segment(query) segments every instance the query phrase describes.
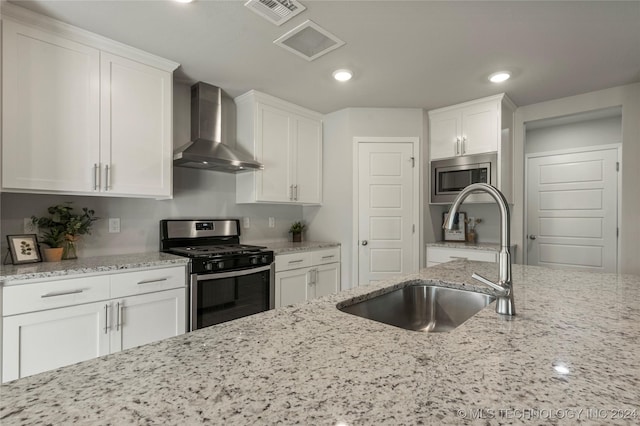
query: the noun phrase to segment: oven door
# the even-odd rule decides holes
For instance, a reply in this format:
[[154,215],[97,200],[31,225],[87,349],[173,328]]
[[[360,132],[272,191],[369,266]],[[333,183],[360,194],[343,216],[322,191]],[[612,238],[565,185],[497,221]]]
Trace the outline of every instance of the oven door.
[[236,271],[207,274],[195,274],[191,275],[190,298],[190,330],[195,330],[272,309],[274,305],[274,284],[272,266],[268,265],[260,267]]

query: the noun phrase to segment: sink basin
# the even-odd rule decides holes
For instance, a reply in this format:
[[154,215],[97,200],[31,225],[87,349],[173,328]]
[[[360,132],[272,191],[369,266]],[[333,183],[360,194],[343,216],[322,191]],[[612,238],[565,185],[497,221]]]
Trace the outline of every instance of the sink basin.
[[451,331],[463,323],[495,300],[494,296],[481,293],[437,286],[419,284],[421,285],[412,285],[360,302],[338,308],[344,312],[405,329],[426,332],[440,332]]

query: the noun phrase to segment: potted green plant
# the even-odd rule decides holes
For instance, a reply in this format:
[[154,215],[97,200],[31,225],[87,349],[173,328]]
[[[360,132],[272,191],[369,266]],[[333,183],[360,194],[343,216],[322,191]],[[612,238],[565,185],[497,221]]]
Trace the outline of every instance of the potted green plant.
[[51,262],[60,261],[62,258],[64,250],[65,235],[63,229],[59,227],[53,227],[42,233],[40,241],[50,247],[43,249],[44,260],[47,262]]
[[300,221],[295,221],[291,226],[288,232],[292,234],[292,241],[295,242],[301,242],[302,240],[302,234],[305,229],[306,229],[306,225]]
[[93,223],[100,218],[95,217],[95,211],[87,208],[83,208],[81,213],[74,212],[70,202],[65,203],[52,206],[47,209],[49,216],[45,217],[40,217],[32,216],[32,222],[40,228],[48,229],[48,231],[42,234],[42,242],[51,246],[47,241],[57,245],[57,240],[61,235],[62,241],[63,252],[62,259],[77,259],[76,244],[81,235],[89,234]]

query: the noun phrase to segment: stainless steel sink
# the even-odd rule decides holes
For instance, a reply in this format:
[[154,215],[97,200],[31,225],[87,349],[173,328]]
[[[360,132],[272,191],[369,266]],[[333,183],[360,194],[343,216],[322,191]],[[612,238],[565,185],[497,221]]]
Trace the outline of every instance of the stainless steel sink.
[[428,332],[440,332],[451,331],[463,323],[495,300],[494,296],[481,293],[437,286],[419,284],[421,285],[412,285],[360,302],[351,305],[339,307],[340,311],[409,330]]

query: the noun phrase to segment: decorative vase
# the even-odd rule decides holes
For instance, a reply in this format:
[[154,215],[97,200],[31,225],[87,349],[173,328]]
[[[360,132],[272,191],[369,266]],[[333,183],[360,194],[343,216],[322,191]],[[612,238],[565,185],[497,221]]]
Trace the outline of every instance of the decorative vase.
[[302,240],[302,233],[300,232],[293,232],[292,235],[292,241],[295,242],[301,242]]
[[57,248],[45,248],[44,251],[44,258],[45,262],[57,262],[62,260],[64,248],[63,247],[59,247]]
[[477,236],[474,230],[472,230],[468,232],[466,236],[466,241],[469,243],[476,243],[476,240]]
[[76,244],[78,238],[74,236],[70,236],[66,236],[62,258],[66,260],[73,259],[77,259]]

